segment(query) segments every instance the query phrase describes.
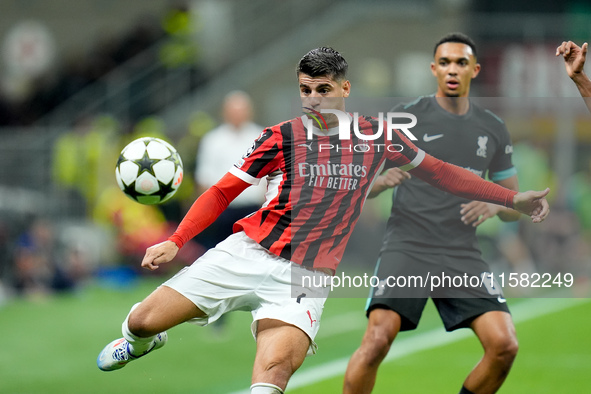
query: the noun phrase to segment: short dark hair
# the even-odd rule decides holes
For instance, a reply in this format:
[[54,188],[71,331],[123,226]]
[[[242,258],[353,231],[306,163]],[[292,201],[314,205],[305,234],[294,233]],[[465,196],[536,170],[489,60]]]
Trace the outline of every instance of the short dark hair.
[[332,48],[328,47],[320,47],[310,51],[300,59],[296,68],[296,73],[299,77],[300,72],[313,77],[326,76],[336,80],[341,80],[346,79],[348,64],[341,54]]
[[456,33],[451,33],[446,35],[439,40],[435,45],[433,53],[433,56],[435,56],[438,47],[445,43],[461,43],[467,45],[471,48],[474,57],[477,57],[477,53],[476,46],[474,42],[470,37],[465,34],[458,32],[454,32]]

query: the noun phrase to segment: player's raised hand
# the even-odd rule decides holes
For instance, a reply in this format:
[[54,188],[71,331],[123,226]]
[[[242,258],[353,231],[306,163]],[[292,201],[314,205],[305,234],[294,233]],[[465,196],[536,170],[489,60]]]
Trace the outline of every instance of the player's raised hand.
[[547,188],[543,191],[530,191],[517,193],[513,199],[513,208],[518,211],[531,217],[532,221],[535,223],[540,223],[546,218],[550,211],[548,202],[545,197],[546,197],[551,189]]
[[570,78],[574,78],[577,74],[581,74],[585,63],[588,46],[586,42],[580,47],[571,41],[565,41],[557,48],[556,52],[556,56],[562,55],[564,59],[567,73]]
[[172,260],[176,255],[179,249],[177,245],[173,241],[165,241],[147,248],[146,253],[142,261],[141,266],[144,268],[151,270],[156,270],[160,264],[166,263]]

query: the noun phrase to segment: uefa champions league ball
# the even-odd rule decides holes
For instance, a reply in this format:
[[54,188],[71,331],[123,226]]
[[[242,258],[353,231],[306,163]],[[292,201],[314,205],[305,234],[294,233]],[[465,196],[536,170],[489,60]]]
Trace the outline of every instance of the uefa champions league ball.
[[183,168],[181,158],[174,147],[161,139],[149,137],[144,137],[133,141],[123,149],[117,162],[115,173],[117,182],[122,191],[131,199],[142,204],[152,205],[161,203],[169,199],[175,194],[183,179]]

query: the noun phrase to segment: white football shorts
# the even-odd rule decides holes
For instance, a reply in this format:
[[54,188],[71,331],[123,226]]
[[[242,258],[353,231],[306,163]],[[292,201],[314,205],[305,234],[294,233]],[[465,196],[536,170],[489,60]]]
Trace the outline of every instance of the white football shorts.
[[[253,318],[251,330],[255,339],[259,320],[267,318],[279,320],[298,327],[307,334],[310,339],[309,355],[316,353],[317,347],[314,339],[318,331],[323,308],[330,290],[330,286],[314,287],[314,283],[330,283],[330,279],[325,281],[326,273],[310,270],[273,254],[250,238],[243,232],[237,232],[208,251],[190,266],[184,268],[162,285],[175,290],[186,297],[205,313],[206,317],[190,319],[190,323],[203,326],[212,323],[225,313],[238,310],[251,311]],[[303,281],[308,287],[302,287]],[[304,282],[303,277],[308,277]]]

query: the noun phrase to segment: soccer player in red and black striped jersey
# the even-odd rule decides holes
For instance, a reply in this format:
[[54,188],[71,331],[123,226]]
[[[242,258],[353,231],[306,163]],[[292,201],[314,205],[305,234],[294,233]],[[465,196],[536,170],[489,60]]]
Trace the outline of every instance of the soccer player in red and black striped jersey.
[[287,121],[264,130],[251,148],[221,180],[199,197],[169,240],[148,249],[141,265],[150,270],[172,260],[184,244],[214,221],[233,199],[249,186],[267,176],[268,188],[265,204],[257,212],[236,222],[233,234],[158,288],[142,302],[135,305],[123,324],[123,337],[107,345],[96,361],[101,370],[117,370],[132,360],[162,346],[166,341],[166,330],[185,321],[203,325],[214,321],[225,313],[236,310],[251,310],[253,317],[252,331],[257,343],[252,380],[251,393],[282,393],[292,375],[304,361],[305,356],[316,352],[315,336],[318,330],[322,309],[330,287],[305,287],[301,277],[311,275],[327,280],[335,272],[372,184],[387,159],[435,186],[466,197],[497,203],[523,211],[537,221],[543,220],[549,211],[544,192],[518,193],[484,181],[468,171],[440,161],[414,146],[402,133],[395,131],[390,139],[385,131],[376,139],[364,139],[362,135],[375,136],[387,126],[370,117],[347,118],[349,135],[340,134],[342,118],[326,113],[321,122],[316,115],[324,109],[345,111],[345,98],[349,96],[351,85],[346,76],[348,66],[344,58],[332,48],[317,48],[306,54],[300,61],[296,69],[302,103],[309,115]]

